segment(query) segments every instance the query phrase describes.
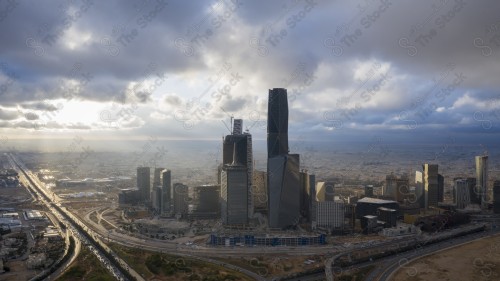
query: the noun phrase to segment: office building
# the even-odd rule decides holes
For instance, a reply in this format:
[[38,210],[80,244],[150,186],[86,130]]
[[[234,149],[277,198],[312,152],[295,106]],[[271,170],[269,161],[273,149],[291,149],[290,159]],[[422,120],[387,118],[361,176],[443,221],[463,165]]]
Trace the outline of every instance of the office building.
[[471,204],[480,205],[481,203],[481,198],[480,193],[481,189],[480,188],[477,184],[477,181],[475,177],[469,177],[468,176],[467,181],[468,188],[470,195]]
[[[219,172],[222,173],[223,166],[232,164],[233,160],[233,153],[236,153],[239,164],[245,168],[247,173],[246,178],[247,201],[248,218],[253,217],[254,208],[254,204],[252,192],[253,180],[253,162],[252,139],[252,135],[248,132],[242,132],[243,121],[240,119],[233,119],[233,130],[231,135],[227,135],[223,140],[223,162]],[[221,185],[223,184],[219,181]]]
[[396,201],[390,200],[386,200],[374,198],[365,197],[358,200],[355,211],[356,215],[356,218],[360,219],[365,216],[372,215],[376,216],[378,213],[378,208],[383,207],[396,210],[399,214],[400,207],[399,209],[399,205]]
[[295,225],[299,222],[300,214],[300,162],[298,154],[289,154],[288,137],[288,114],[287,93],[286,89],[276,88],[269,91],[267,133],[268,163],[267,161],[268,203],[268,220],[270,228],[284,228]]
[[186,217],[188,213],[189,201],[188,186],[185,185],[181,183],[174,183],[173,188],[173,207],[174,215],[179,218],[184,218]]
[[138,167],[137,170],[137,187],[139,190],[141,194],[141,201],[146,202],[144,201],[149,201],[150,197],[151,188],[150,179],[150,168],[148,167]]
[[470,203],[470,193],[468,183],[466,179],[455,179],[454,182],[454,202],[456,205],[457,209],[463,209],[467,207]]
[[298,154],[288,154],[286,155],[276,156],[272,158],[268,159],[268,194],[269,205],[268,209],[269,215],[269,223],[271,228],[283,228],[297,224],[300,217],[300,175],[299,168],[300,162]]
[[383,207],[379,207],[377,210],[377,214],[378,220],[379,220],[385,223],[384,227],[388,228],[392,227],[396,227],[397,218],[398,214],[397,210],[389,208]]
[[321,202],[324,201],[333,201],[334,199],[334,183],[330,182],[317,182],[316,185],[316,197],[317,201]]
[[267,197],[267,172],[255,170],[253,174],[253,181],[252,192],[254,208],[254,212],[267,213],[268,198]]
[[386,175],[386,183],[384,187],[383,192],[384,197],[389,198],[398,202],[403,203],[406,201],[411,200],[411,194],[409,188],[409,177],[405,174],[400,177],[395,176],[394,174]]
[[160,174],[160,179],[162,191],[161,204],[161,215],[166,216],[171,212],[172,197],[171,192],[172,188],[171,181],[171,171],[166,169],[163,169]]
[[219,185],[201,185],[193,188],[193,197],[192,212],[188,215],[192,218],[201,219],[213,219],[220,218],[220,206],[221,208],[220,199],[220,192],[221,190]]
[[367,197],[373,197],[374,195],[374,189],[373,185],[365,185],[364,190],[364,196]]
[[310,211],[311,213],[312,205],[311,207],[312,202],[311,197],[316,196],[310,192],[314,190],[313,187],[315,183],[315,176],[309,174],[306,170],[300,171],[300,212],[302,217],[310,220],[311,216]]
[[438,207],[439,198],[438,181],[438,164],[423,164],[423,181],[425,193],[425,208],[434,207]]
[[496,180],[498,181],[494,181],[493,192],[493,212],[496,214],[500,214],[500,181]]
[[443,176],[440,174],[438,174],[438,202],[443,202],[444,198],[444,176]]
[[487,189],[488,181],[488,157],[489,156],[485,155],[483,156],[476,156],[475,158],[476,170],[476,181],[477,179],[476,186],[477,184],[479,191],[480,189],[481,206],[482,210],[487,208],[487,201],[488,187]]
[[425,208],[425,190],[423,180],[423,173],[420,171],[416,171],[415,176],[415,194],[417,201],[418,204],[420,208]]
[[249,216],[248,196],[252,194],[248,190],[248,178],[247,167],[239,162],[237,148],[237,144],[234,142],[233,149],[233,162],[230,164],[225,164],[222,169],[221,176],[221,215],[222,223],[228,225],[247,225]]
[[161,214],[162,208],[162,197],[163,191],[161,186],[156,186],[158,187],[153,187],[153,189],[151,195],[151,202],[152,208],[156,214]]
[[329,230],[343,228],[345,215],[344,202],[341,200],[335,200],[331,201],[327,201],[317,202],[316,207],[316,219],[313,223],[313,228],[318,227],[329,229]]
[[289,153],[288,138],[288,113],[287,90],[282,88],[276,88],[269,90],[268,109],[267,139],[268,159],[277,156],[285,155]]

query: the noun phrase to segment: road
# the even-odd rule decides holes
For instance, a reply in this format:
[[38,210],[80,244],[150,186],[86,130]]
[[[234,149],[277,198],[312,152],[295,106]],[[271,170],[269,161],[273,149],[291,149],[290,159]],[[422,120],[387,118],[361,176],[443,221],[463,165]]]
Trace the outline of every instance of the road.
[[[9,153],[8,158],[12,166],[18,170],[21,181],[25,183],[24,185],[36,195],[37,199],[43,203],[59,222],[65,225],[73,233],[75,238],[88,247],[90,250],[110,272],[117,280],[128,280],[127,275],[133,276],[137,280],[142,281],[145,279],[132,269],[122,260],[115,255],[113,255],[114,260],[112,261],[107,258],[106,254],[112,254],[111,250],[105,246],[103,242],[98,239],[91,231],[85,231],[84,224],[80,222],[80,220],[64,208],[58,207],[60,200],[54,193],[50,192],[45,188],[44,184],[40,182],[36,176],[31,173],[13,154]],[[103,247],[107,253],[103,252],[99,247]],[[115,263],[118,263],[123,269],[119,268]],[[122,270],[125,269],[127,274],[124,274]]]
[[[380,266],[369,275],[366,280],[371,280],[386,281],[391,280],[392,275],[400,268],[406,268],[406,265],[413,260],[441,251],[446,250],[466,244],[471,242],[477,240],[496,235],[500,233],[497,229],[494,231],[486,231],[481,233],[473,234],[451,240],[445,241],[431,245],[418,251],[410,251],[397,256],[398,257],[392,257],[383,262]],[[408,274],[418,274],[415,270],[408,266]]]

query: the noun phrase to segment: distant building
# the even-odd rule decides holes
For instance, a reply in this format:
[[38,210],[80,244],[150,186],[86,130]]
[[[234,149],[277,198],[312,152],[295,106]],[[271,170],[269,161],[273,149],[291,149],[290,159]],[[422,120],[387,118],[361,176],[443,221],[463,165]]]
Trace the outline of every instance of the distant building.
[[220,206],[221,208],[220,199],[220,190],[221,190],[219,185],[201,185],[193,188],[193,207],[192,212],[188,215],[192,218],[203,219],[215,219],[220,217]]
[[156,187],[154,187],[152,192],[151,195],[151,201],[153,210],[158,214],[161,214],[162,206],[162,200],[163,194],[161,185]]
[[300,212],[302,217],[310,221],[311,217],[312,203],[312,198],[310,197],[315,197],[315,194],[313,194],[315,182],[315,175],[311,175],[306,171],[304,170],[300,172]]
[[386,183],[384,187],[383,194],[386,198],[390,198],[398,202],[402,203],[410,196],[409,185],[409,178],[406,174],[399,177],[395,176],[394,174],[386,175]]
[[467,207],[470,203],[470,194],[467,180],[465,179],[456,179],[454,182],[454,202],[456,205],[457,209],[463,209]]
[[334,199],[334,183],[330,182],[317,182],[316,185],[316,195],[317,201],[321,202],[324,201],[333,201]]
[[488,156],[484,155],[485,156],[477,156],[475,157],[476,169],[476,173],[477,185],[479,188],[480,192],[481,204],[481,208],[486,210],[487,206],[487,201],[488,187],[487,189],[488,181]]
[[150,197],[151,188],[150,179],[150,167],[138,167],[137,170],[137,187],[140,191],[141,195],[141,201],[148,201]]
[[118,201],[120,205],[135,205],[139,204],[142,200],[140,199],[142,198],[141,191],[137,189],[124,189],[119,192],[118,197]]
[[[254,205],[252,192],[253,180],[253,171],[254,173],[253,162],[252,135],[248,132],[242,132],[243,123],[243,119],[233,119],[233,129],[232,134],[226,135],[223,141],[223,162],[220,171],[222,174],[222,170],[225,165],[230,165],[233,161],[233,155],[235,152],[240,165],[246,169],[246,174],[247,208],[247,214],[250,219],[253,215],[254,209]],[[221,186],[222,182],[220,182]]]
[[364,196],[367,197],[373,197],[374,195],[374,189],[373,185],[365,185],[364,188]]
[[325,228],[330,229],[338,228],[342,228],[344,225],[345,212],[344,211],[344,202],[341,200],[336,200],[332,201],[325,201],[317,202],[316,207],[316,220],[313,224],[313,226]]
[[188,186],[185,185],[181,183],[176,183],[172,186],[174,187],[173,194],[173,196],[174,214],[179,217],[185,218],[187,216],[188,212],[189,205],[188,202],[189,201]]
[[469,189],[471,204],[473,204],[480,205],[481,203],[481,195],[480,197],[481,190],[479,186],[477,185],[477,181],[475,177],[468,177],[467,179],[468,191]]
[[392,209],[384,207],[380,207],[376,210],[378,210],[378,214],[377,216],[379,220],[384,222],[385,223],[385,227],[395,227],[396,225],[398,213],[396,209]]
[[415,176],[415,194],[417,199],[418,205],[419,203],[420,208],[425,208],[426,201],[425,190],[423,180],[423,173],[420,171],[416,171]]
[[389,208],[390,209],[394,209],[399,212],[399,205],[396,201],[390,200],[385,200],[374,198],[364,197],[366,198],[359,199],[356,205],[356,216],[359,220],[360,219],[365,216],[370,215],[377,215],[378,213],[378,208],[383,207]]
[[444,176],[443,176],[440,174],[438,174],[438,203],[444,201]]
[[221,218],[223,224],[232,225],[244,225],[248,224],[249,211],[248,200],[248,178],[247,167],[239,162],[236,143],[234,144],[233,155],[233,162],[230,164],[225,164],[222,169],[221,178]]
[[171,210],[172,198],[171,192],[172,188],[171,181],[171,171],[166,169],[163,169],[160,174],[160,179],[162,191],[161,206],[161,216],[165,216],[169,214]]
[[500,180],[499,182],[498,180],[494,182],[493,193],[493,212],[496,214],[500,214]]
[[423,164],[423,180],[425,192],[425,208],[434,207],[438,207],[439,197],[438,169],[438,164]]
[[267,206],[268,202],[267,197],[267,172],[255,170],[253,174],[253,187],[252,185],[253,190],[252,194],[253,198],[254,210],[256,212],[263,212],[267,213]]

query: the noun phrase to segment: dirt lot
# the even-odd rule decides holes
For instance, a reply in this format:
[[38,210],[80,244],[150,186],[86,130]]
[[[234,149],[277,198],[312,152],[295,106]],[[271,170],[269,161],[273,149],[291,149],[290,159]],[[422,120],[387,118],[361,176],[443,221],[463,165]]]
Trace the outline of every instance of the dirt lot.
[[493,280],[500,280],[500,235],[475,241],[459,247],[437,253],[417,260],[407,265],[396,273],[391,281],[410,280],[408,281],[439,280],[468,280],[482,281]]

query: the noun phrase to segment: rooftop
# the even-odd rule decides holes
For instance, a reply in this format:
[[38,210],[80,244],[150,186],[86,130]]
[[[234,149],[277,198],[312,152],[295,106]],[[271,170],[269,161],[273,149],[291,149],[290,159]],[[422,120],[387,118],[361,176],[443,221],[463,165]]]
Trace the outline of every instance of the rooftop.
[[358,203],[365,203],[382,204],[397,203],[396,201],[390,200],[386,200],[375,198],[365,197],[363,198],[358,200]]

